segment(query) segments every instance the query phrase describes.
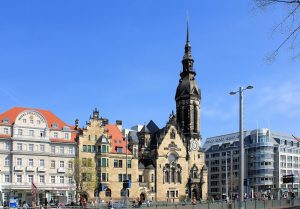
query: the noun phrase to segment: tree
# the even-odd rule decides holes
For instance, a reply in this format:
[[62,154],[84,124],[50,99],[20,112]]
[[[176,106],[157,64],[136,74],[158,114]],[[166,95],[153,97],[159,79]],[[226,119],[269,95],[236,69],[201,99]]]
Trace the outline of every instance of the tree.
[[264,9],[271,7],[280,6],[278,7],[286,9],[285,15],[281,20],[275,27],[272,32],[277,32],[279,31],[285,34],[287,34],[286,35],[281,42],[277,47],[271,54],[272,55],[268,58],[271,60],[275,59],[282,47],[289,44],[293,54],[292,57],[294,59],[299,57],[300,53],[297,52],[298,47],[298,40],[300,29],[300,21],[299,17],[300,13],[299,11],[300,5],[300,0],[254,0],[259,8]]
[[97,187],[97,178],[95,168],[96,167],[93,158],[85,158],[79,159],[77,156],[77,158],[73,160],[73,167],[72,169],[68,169],[67,174],[67,176],[72,176],[76,182],[76,201],[78,204],[80,196],[84,193],[94,194],[94,192]]

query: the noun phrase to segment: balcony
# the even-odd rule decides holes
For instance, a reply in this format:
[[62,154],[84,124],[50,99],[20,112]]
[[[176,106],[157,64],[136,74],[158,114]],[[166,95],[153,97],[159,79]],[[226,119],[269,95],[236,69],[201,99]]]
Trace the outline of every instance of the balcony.
[[42,166],[39,166],[37,170],[39,171],[37,172],[46,172],[46,168]]
[[26,169],[27,172],[34,172],[35,170],[36,169],[32,166],[27,166]]
[[18,165],[14,167],[14,171],[23,171],[23,167]]
[[58,173],[65,173],[65,168],[63,167],[59,167],[57,170]]

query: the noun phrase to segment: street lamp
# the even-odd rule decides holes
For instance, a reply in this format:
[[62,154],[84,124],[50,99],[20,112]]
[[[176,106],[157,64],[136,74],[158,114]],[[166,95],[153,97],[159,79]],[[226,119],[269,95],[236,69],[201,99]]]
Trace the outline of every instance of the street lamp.
[[241,87],[240,86],[238,91],[230,92],[230,95],[234,95],[237,93],[239,93],[239,127],[240,145],[240,167],[239,171],[240,175],[239,182],[239,199],[240,197],[239,208],[242,209],[243,209],[244,195],[244,146],[243,127],[243,91],[253,89],[253,86],[248,86],[245,88]]

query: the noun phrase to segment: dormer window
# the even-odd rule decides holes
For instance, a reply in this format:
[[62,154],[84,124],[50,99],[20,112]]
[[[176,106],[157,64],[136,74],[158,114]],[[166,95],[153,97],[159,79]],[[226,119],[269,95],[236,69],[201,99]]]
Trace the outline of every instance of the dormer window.
[[53,128],[58,128],[58,125],[55,121],[52,125]]
[[21,120],[24,122],[22,123],[26,123],[26,119]]
[[1,121],[4,123],[9,123],[9,119],[7,118],[5,118]]

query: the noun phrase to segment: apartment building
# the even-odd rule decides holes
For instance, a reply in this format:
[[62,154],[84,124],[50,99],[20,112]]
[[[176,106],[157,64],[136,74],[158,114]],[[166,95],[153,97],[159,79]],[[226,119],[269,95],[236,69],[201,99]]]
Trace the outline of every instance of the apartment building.
[[64,196],[70,204],[74,199],[75,182],[73,176],[69,174],[73,167],[72,161],[75,159],[76,147],[75,137],[76,135],[74,127],[68,125],[50,111],[39,109],[18,107],[14,107],[0,115],[0,162],[1,160],[0,182],[2,193],[6,201],[11,197],[17,197],[20,202],[25,200],[31,204],[32,198],[32,183],[37,187],[37,202],[43,203],[46,197],[48,202],[57,200],[59,196]]

